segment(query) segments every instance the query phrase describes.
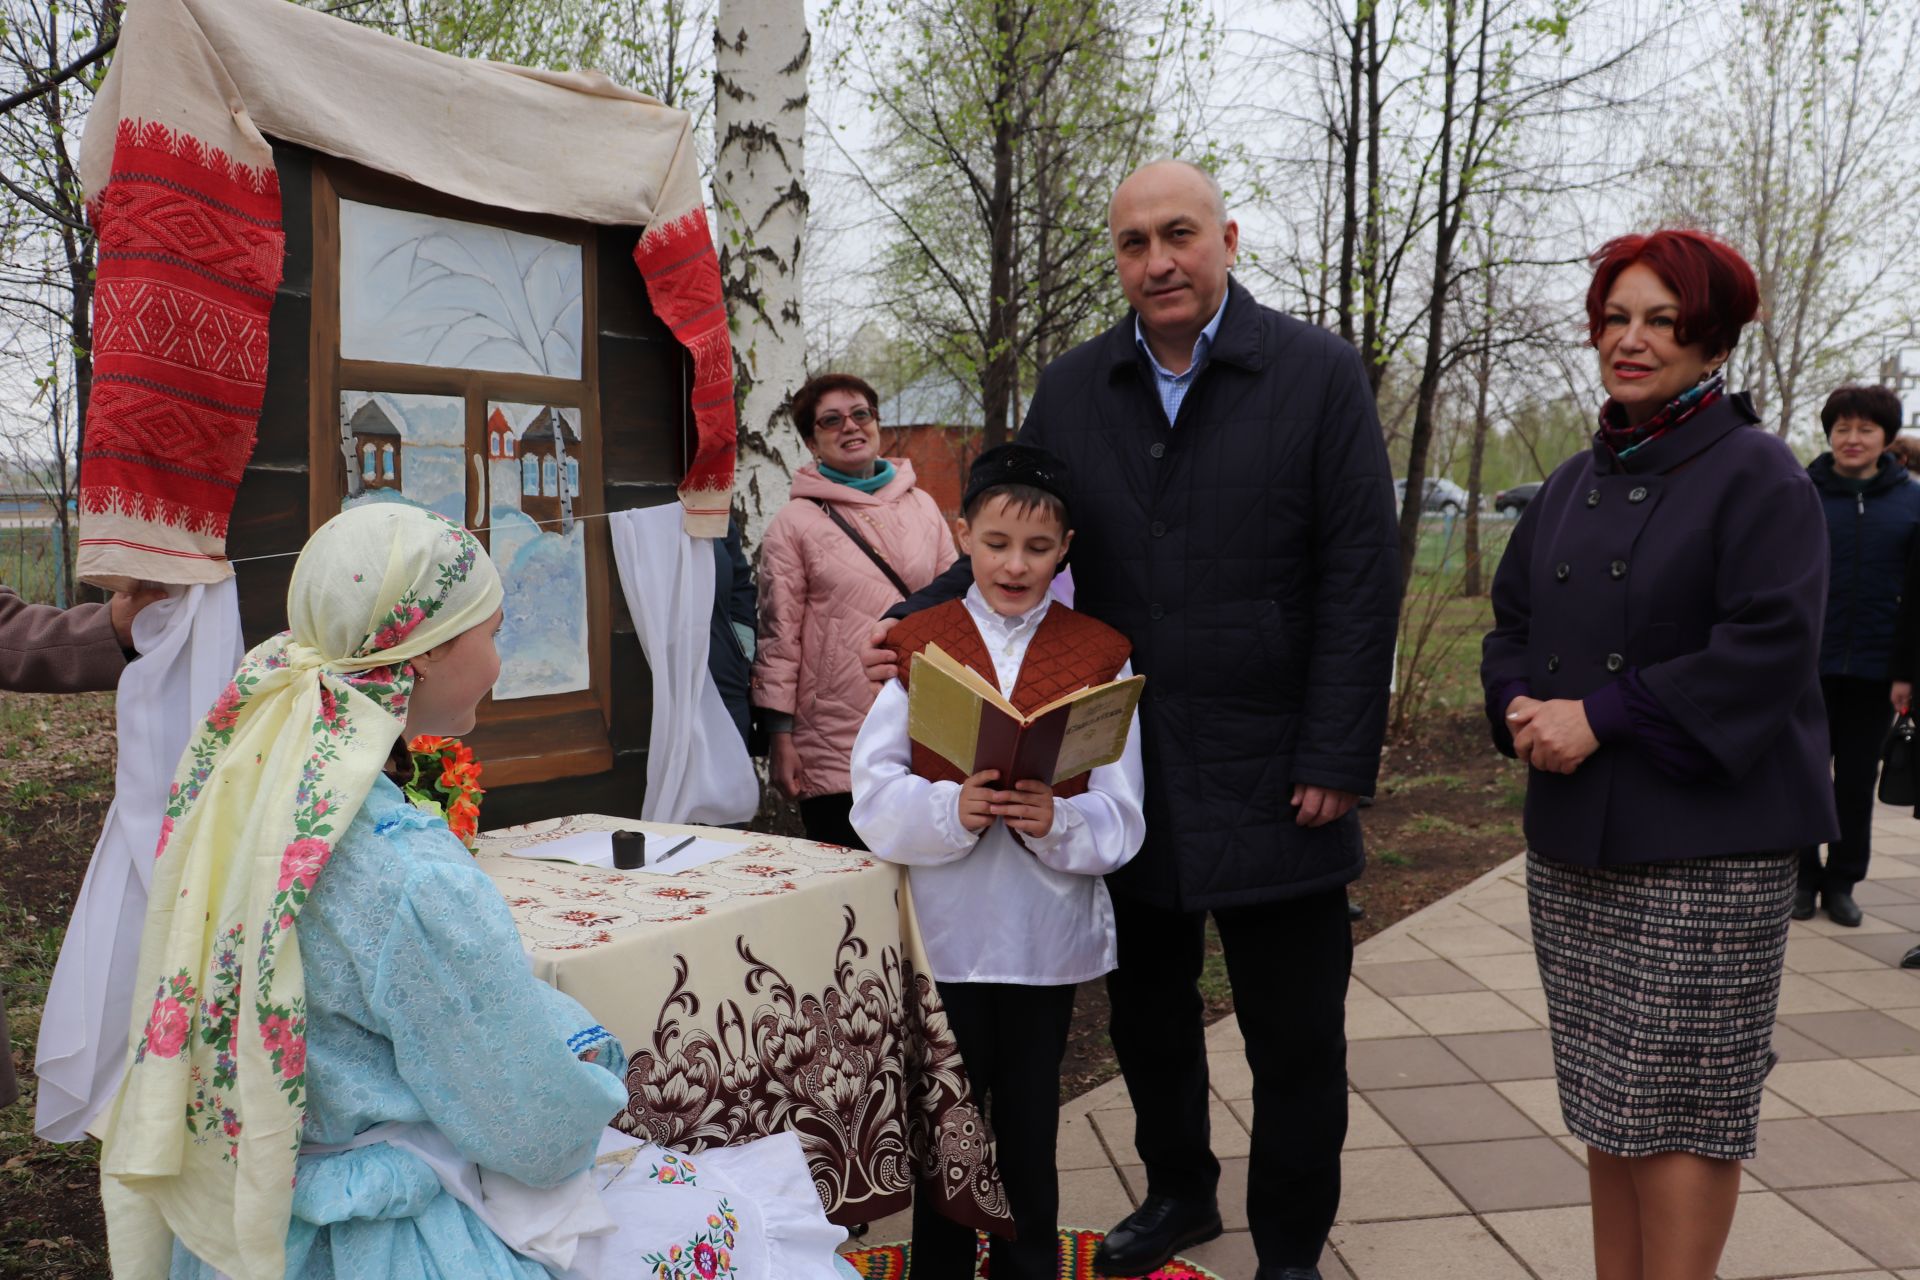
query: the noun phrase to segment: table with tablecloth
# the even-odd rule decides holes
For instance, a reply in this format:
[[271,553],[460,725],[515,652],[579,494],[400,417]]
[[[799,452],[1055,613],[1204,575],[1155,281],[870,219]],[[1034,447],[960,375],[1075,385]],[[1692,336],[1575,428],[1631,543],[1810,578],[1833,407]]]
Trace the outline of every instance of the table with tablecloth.
[[[917,1185],[956,1220],[1001,1233],[1010,1231],[1009,1212],[986,1133],[935,986],[926,972],[903,870],[859,852],[797,839],[582,815],[488,833],[479,841],[478,860],[508,900],[537,976],[577,999],[623,1042],[628,1054],[628,1106],[615,1124],[664,1145],[695,1151],[789,1130],[799,1135],[829,1217],[841,1226],[867,1223],[906,1207]],[[612,870],[512,855],[585,831],[621,829],[739,842],[740,852],[674,875]]]

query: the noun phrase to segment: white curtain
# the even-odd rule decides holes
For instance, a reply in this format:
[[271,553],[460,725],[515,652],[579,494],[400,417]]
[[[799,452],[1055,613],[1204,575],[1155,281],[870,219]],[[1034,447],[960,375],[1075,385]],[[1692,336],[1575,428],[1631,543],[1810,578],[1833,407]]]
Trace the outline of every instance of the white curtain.
[[640,814],[645,821],[718,825],[746,822],[756,814],[761,790],[751,760],[707,667],[715,584],[713,542],[686,535],[677,505],[614,512],[608,517],[620,583],[653,676],[653,714],[649,741],[647,788]]
[[45,1003],[34,1066],[39,1083],[34,1130],[43,1140],[77,1141],[116,1093],[126,1065],[133,983],[155,851],[170,784],[195,722],[207,712],[234,674],[244,653],[235,578],[211,584],[172,588],[172,595],[145,608],[134,621],[134,641],[140,656],[127,666],[118,686],[116,709],[118,750],[114,796],[67,931]]

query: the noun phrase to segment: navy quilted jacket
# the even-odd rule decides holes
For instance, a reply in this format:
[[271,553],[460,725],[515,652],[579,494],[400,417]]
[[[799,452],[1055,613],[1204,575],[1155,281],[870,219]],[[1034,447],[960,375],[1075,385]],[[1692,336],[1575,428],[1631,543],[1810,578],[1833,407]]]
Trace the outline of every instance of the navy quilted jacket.
[[1820,493],[1830,544],[1829,584],[1821,643],[1820,674],[1887,681],[1906,568],[1920,518],[1920,487],[1891,452],[1883,455],[1881,469],[1862,493],[1851,489],[1835,475],[1830,452],[1815,459],[1807,469]]
[[[1039,380],[1020,439],[1058,454],[1069,466],[1076,528],[1073,561],[1076,608],[1115,627],[1132,640],[1134,669],[1147,677],[1141,710],[1148,833],[1141,854],[1108,880],[1113,891],[1188,910],[1272,901],[1341,885],[1358,877],[1364,860],[1357,815],[1311,831],[1297,825],[1289,800],[1295,783],[1370,794],[1376,784],[1401,590],[1391,476],[1369,387],[1356,352],[1335,335],[1262,306],[1235,281],[1211,355],[1170,428],[1134,338],[1133,315],[1051,363]],[[964,560],[897,613],[958,595],[972,578]]]

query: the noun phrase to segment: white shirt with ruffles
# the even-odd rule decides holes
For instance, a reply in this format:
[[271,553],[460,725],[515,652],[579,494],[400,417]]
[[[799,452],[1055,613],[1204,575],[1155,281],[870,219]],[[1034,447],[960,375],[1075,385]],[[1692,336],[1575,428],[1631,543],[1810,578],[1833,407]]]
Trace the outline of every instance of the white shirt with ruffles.
[[[960,825],[958,806],[960,783],[930,781],[912,773],[907,690],[897,679],[883,687],[859,733],[852,752],[852,823],[876,857],[909,866],[911,890],[934,980],[1055,986],[1089,980],[1110,971],[1117,964],[1112,905],[1102,877],[1132,859],[1144,840],[1143,780],[1137,712],[1122,759],[1092,771],[1085,794],[1055,801],[1053,829],[1043,838],[1026,837],[1024,847],[998,818],[978,836]],[[1052,602],[1049,598],[1017,618],[995,614],[975,585],[964,601],[992,661],[1003,694],[1014,689],[1027,649]]]

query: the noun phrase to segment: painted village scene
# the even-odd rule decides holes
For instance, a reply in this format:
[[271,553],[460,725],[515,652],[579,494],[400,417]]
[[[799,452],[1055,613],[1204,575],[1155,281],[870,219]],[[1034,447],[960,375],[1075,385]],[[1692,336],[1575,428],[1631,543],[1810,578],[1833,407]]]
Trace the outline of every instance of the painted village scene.
[[[488,401],[480,449],[470,448],[464,399],[454,396],[342,390],[341,441],[348,460],[350,501],[397,495],[482,530],[505,587],[498,701],[578,691],[589,687],[585,531],[573,510],[581,495],[581,416],[577,407]],[[581,372],[583,273],[580,246],[490,226],[342,200],[341,343],[343,356],[391,363],[577,378]]]

